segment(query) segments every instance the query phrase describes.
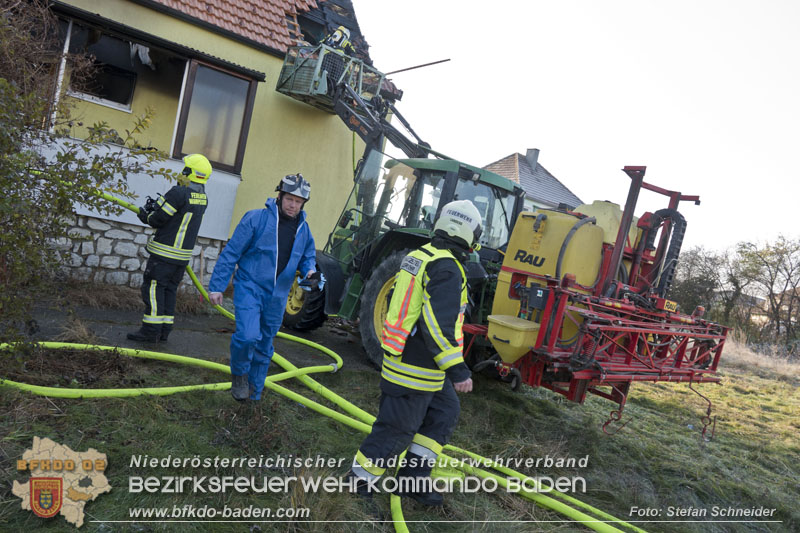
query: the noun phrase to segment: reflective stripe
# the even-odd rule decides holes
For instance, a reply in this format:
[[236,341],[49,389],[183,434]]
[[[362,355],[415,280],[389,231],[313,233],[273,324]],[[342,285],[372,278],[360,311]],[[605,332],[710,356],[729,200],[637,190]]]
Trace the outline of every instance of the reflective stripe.
[[463,357],[461,349],[461,346],[457,346],[446,352],[444,352],[434,357],[434,360],[441,370],[445,370],[463,361]]
[[173,317],[170,317],[162,315],[158,316],[159,315],[144,315],[142,321],[142,322],[150,324],[173,324]]
[[[360,450],[358,450],[354,460],[353,466],[354,472],[356,467],[363,469],[364,472],[373,478],[377,478],[384,474],[387,468],[382,468],[374,465],[372,459],[367,458]],[[359,475],[358,477],[368,477]]]
[[158,307],[156,295],[157,281],[152,279],[149,290],[150,308],[151,315],[155,316],[158,315]]
[[160,243],[150,239],[146,247],[147,251],[153,254],[168,258],[184,261],[189,261],[191,258],[192,250],[184,250]]
[[382,378],[388,381],[407,388],[429,392],[435,392],[441,390],[443,385],[443,382],[427,384],[400,376],[390,371],[385,367],[384,367],[381,374]]
[[442,336],[441,328],[440,328],[436,319],[433,315],[430,303],[430,296],[426,293],[423,300],[423,312],[425,320],[429,327],[428,328],[432,336],[441,350],[444,351],[452,347],[448,341]]
[[165,321],[164,323],[169,324],[173,324],[174,322],[174,316],[164,315]]
[[401,344],[392,339],[384,337],[382,340],[382,347],[386,350],[392,352],[396,352],[395,355],[399,355],[403,352],[404,345]]
[[355,476],[360,479],[370,481],[379,478],[381,476],[371,474],[363,468],[357,464],[353,464],[351,469]]
[[419,434],[415,434],[411,445],[409,446],[408,451],[429,460],[435,460],[441,452],[443,446],[434,440],[426,436]]
[[191,212],[187,212],[184,216],[178,231],[175,239],[174,246],[179,249],[183,249],[183,244],[185,237],[187,228],[193,214]]
[[386,329],[385,328],[382,332],[382,338],[387,338],[395,341],[401,344],[401,345],[405,342],[405,337],[403,336],[399,336]]
[[416,282],[415,276],[413,280],[409,285],[406,292],[399,314],[398,319],[394,324],[401,324],[406,317],[408,312],[408,309]]
[[162,210],[169,215],[172,216],[177,212],[177,209],[167,202],[165,200],[161,206]]
[[384,328],[388,330],[390,330],[391,333],[396,334],[403,336],[407,336],[410,332],[406,330],[399,327],[397,327],[391,324],[387,321],[384,321]]
[[415,443],[413,443],[409,446],[408,451],[409,453],[413,453],[427,460],[435,460],[438,456],[429,449]]
[[428,369],[404,363],[400,360],[384,356],[383,361],[383,365],[386,366],[395,371],[401,372],[427,380],[443,380],[445,375],[442,370],[434,369]]

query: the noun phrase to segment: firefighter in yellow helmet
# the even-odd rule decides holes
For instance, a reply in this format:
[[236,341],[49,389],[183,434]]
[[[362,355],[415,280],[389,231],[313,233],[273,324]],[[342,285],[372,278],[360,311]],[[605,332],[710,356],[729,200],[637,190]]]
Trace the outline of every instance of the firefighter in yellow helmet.
[[430,473],[442,448],[448,441],[456,425],[460,410],[456,391],[466,393],[472,390],[471,374],[462,357],[463,337],[462,328],[467,301],[466,277],[463,266],[482,231],[481,215],[471,201],[461,200],[445,204],[435,224],[432,241],[406,256],[397,275],[381,338],[384,354],[381,376],[381,395],[379,413],[370,433],[361,445],[355,457],[350,475],[355,480],[357,492],[364,497],[381,488],[379,481],[395,457],[407,449],[405,463],[397,472],[400,495],[410,497],[426,505],[440,506],[444,498],[433,489]]
[[139,209],[138,218],[144,223],[157,229],[145,248],[150,254],[144,274],[141,290],[145,311],[140,329],[127,335],[127,339],[143,342],[166,341],[173,327],[177,289],[187,265],[191,259],[192,253],[207,204],[205,185],[212,171],[211,163],[202,154],[191,154],[183,158],[185,166],[178,181],[164,196],[159,195],[157,200],[148,200],[147,204]]

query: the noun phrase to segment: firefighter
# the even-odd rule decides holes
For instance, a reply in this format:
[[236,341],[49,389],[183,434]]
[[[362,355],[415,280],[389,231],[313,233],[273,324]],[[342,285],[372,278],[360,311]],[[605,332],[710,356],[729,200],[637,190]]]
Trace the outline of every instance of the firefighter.
[[266,199],[265,208],[248,211],[242,218],[216,263],[209,285],[209,301],[217,306],[222,303],[222,295],[233,274],[236,329],[230,344],[230,363],[232,378],[231,394],[237,401],[260,400],[268,368],[274,352],[273,339],[281,325],[288,295],[298,271],[314,284],[318,284],[321,275],[316,272],[314,240],[307,223],[304,206],[310,197],[310,185],[300,173],[283,177],[276,188],[278,197]]
[[468,297],[464,264],[480,236],[482,222],[480,214],[471,201],[462,200],[446,203],[435,223],[432,241],[404,258],[394,284],[392,296],[380,338],[384,352],[381,376],[381,396],[378,416],[369,435],[362,443],[355,457],[350,475],[355,478],[358,494],[368,496],[393,459],[406,449],[405,463],[396,474],[400,484],[399,495],[410,497],[426,505],[438,506],[443,504],[442,495],[433,490],[430,474],[440,451],[448,441],[456,425],[461,408],[455,391],[466,393],[472,390],[471,374],[462,357],[463,338],[462,327]]
[[345,26],[340,26],[324,38],[323,43],[334,50],[334,52],[322,51],[322,67],[323,71],[327,72],[328,95],[333,96],[337,84],[343,76],[345,69],[345,60],[342,54],[351,55],[355,52],[349,40],[350,32]]
[[324,38],[323,44],[332,48],[341,50],[345,53],[349,55],[354,52],[350,39],[350,30],[343,26],[339,26],[331,33]]
[[140,208],[137,216],[144,223],[156,228],[156,232],[147,244],[146,248],[150,255],[145,269],[141,291],[145,309],[141,327],[137,332],[127,334],[127,339],[143,342],[167,341],[173,327],[177,288],[183,276],[184,271],[192,256],[192,252],[207,205],[205,185],[212,171],[212,166],[206,157],[200,154],[191,154],[183,158],[185,166],[176,186],[172,187],[166,194]]

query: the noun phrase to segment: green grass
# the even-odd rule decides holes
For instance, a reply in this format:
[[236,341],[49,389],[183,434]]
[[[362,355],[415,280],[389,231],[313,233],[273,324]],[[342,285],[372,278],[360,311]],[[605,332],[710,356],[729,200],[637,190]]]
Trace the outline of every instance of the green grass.
[[[515,394],[505,384],[477,376],[474,393],[462,397],[462,415],[451,443],[488,457],[525,458],[590,456],[587,468],[519,469],[528,476],[584,476],[588,491],[573,496],[622,519],[628,519],[631,506],[660,508],[775,507],[777,524],[639,524],[648,531],[794,531],[800,528],[800,445],[798,441],[800,402],[796,369],[761,368],[752,373],[733,363],[723,369],[723,386],[707,385],[696,387],[713,401],[717,418],[715,439],[702,441],[700,420],[707,404],[683,384],[634,384],[623,419],[631,421],[616,436],[605,435],[600,428],[614,405],[597,397],[580,406],[546,391],[524,387]],[[167,397],[91,400],[48,399],[0,386],[0,409],[7,415],[0,419],[0,467],[3,471],[0,531],[66,531],[72,528],[60,517],[46,521],[19,509],[19,499],[10,493],[11,481],[28,479],[15,471],[15,463],[35,436],[50,438],[79,452],[92,447],[108,455],[107,478],[114,489],[86,506],[84,531],[250,531],[248,524],[192,523],[99,524],[90,520],[127,520],[129,507],[210,506],[309,507],[312,521],[364,521],[345,524],[297,521],[287,524],[257,524],[261,531],[393,531],[392,524],[368,521],[374,514],[388,515],[388,497],[379,495],[371,506],[351,494],[302,492],[199,494],[132,493],[127,489],[130,476],[343,476],[364,435],[281,396],[268,392],[260,403],[234,403],[227,391],[186,393]],[[432,511],[410,501],[403,504],[412,531],[587,531],[575,523],[548,523],[565,517],[502,491],[492,494],[449,494],[444,508]],[[225,375],[165,363],[123,358],[119,360],[78,352],[71,355],[96,374],[90,387],[123,386],[125,382],[154,386],[224,381]],[[131,456],[143,454],[155,457],[270,457],[279,456],[345,458],[342,468],[138,468],[130,466]],[[319,381],[371,413],[378,411],[378,373],[345,369],[339,373],[318,375]],[[75,374],[77,368],[53,365],[51,376],[42,364],[35,380],[52,379],[61,386],[80,386],[92,373]],[[21,358],[3,354],[1,375],[23,372]],[[314,395],[297,383],[287,385],[309,397]],[[442,521],[476,521],[472,524],[449,524]]]

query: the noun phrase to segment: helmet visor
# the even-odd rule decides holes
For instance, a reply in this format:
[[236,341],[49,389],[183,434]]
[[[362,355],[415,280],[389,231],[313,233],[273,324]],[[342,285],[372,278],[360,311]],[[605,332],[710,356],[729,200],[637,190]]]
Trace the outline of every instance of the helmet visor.
[[280,191],[300,197],[304,199],[308,199],[310,195],[310,183],[305,180],[301,175],[297,174],[298,175],[288,175],[283,178],[281,184]]

